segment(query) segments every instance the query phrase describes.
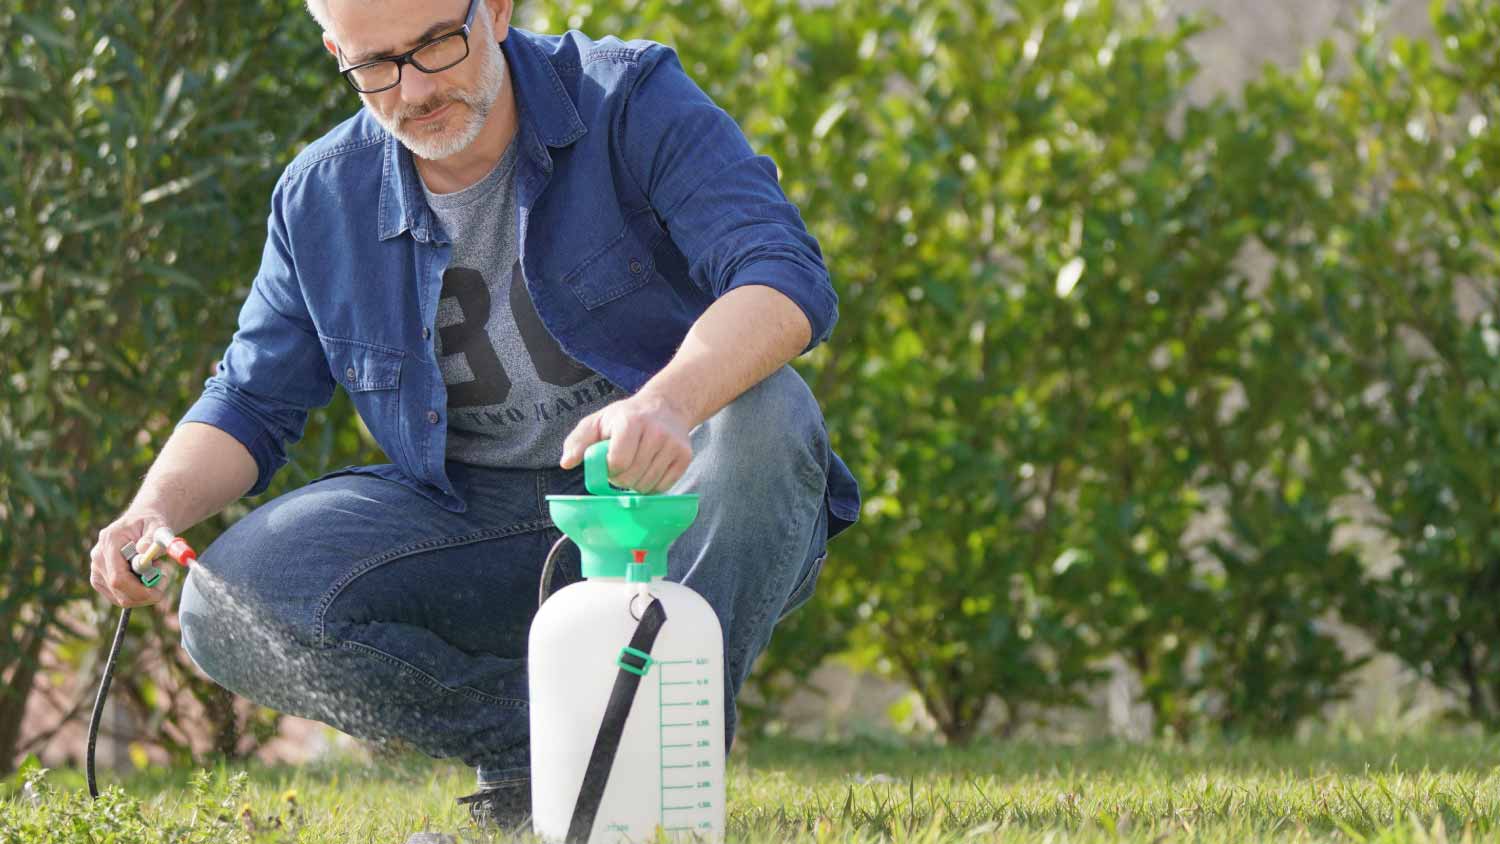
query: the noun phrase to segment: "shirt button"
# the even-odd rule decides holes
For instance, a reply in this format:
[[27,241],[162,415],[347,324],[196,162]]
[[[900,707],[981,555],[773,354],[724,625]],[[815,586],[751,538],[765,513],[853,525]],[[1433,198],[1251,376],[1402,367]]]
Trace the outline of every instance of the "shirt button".
[[440,419],[439,413],[434,410],[429,410],[427,414],[427,420],[432,424],[437,424]]
[[629,266],[630,272],[633,274],[640,274],[643,270],[643,264],[637,259],[631,259]]
[[346,369],[345,375],[347,379],[352,382],[356,379],[356,371],[352,366]]
[[431,333],[430,328],[424,326],[422,331],[422,335],[424,339],[429,339]]

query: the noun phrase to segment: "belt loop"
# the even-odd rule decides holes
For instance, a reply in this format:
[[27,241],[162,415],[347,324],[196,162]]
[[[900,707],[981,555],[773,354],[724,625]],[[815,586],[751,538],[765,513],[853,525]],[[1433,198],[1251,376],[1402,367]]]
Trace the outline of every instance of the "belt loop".
[[538,513],[540,518],[550,520],[550,514],[546,500],[546,496],[548,492],[547,475],[548,470],[544,469],[535,471],[535,482],[537,494],[537,501]]

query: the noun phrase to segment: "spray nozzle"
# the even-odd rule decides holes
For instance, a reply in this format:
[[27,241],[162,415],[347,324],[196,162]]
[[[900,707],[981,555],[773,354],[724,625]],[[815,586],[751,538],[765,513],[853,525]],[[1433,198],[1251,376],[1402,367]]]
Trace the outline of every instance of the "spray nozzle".
[[127,543],[120,552],[129,562],[132,570],[148,588],[155,586],[162,581],[163,573],[160,568],[150,564],[156,557],[163,553],[183,567],[187,567],[196,560],[196,552],[180,537],[167,527],[159,527],[149,535],[150,541],[144,549],[140,548],[141,543],[146,541],[148,537],[142,537],[139,541]]
[[172,560],[185,567],[196,561],[196,553],[186,542],[182,537],[176,536],[172,530],[166,527],[159,527],[152,533],[153,545],[159,545]]

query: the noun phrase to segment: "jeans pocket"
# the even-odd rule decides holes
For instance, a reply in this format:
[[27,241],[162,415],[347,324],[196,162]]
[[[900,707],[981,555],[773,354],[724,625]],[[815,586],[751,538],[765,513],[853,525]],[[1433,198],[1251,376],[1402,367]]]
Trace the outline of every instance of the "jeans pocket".
[[329,471],[309,481],[308,485],[335,478],[353,475],[368,475],[399,483],[404,479],[401,471],[392,464],[356,464]]
[[812,562],[808,569],[792,592],[778,618],[778,622],[785,618],[808,601],[815,591],[816,584],[827,556],[827,551],[823,550]]

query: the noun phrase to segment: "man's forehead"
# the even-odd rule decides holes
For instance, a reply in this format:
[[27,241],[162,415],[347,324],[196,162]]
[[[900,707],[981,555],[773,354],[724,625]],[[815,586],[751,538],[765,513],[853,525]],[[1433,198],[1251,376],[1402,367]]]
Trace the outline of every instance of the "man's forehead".
[[325,0],[334,39],[350,62],[405,52],[424,40],[458,28],[462,25],[469,4],[463,0]]

